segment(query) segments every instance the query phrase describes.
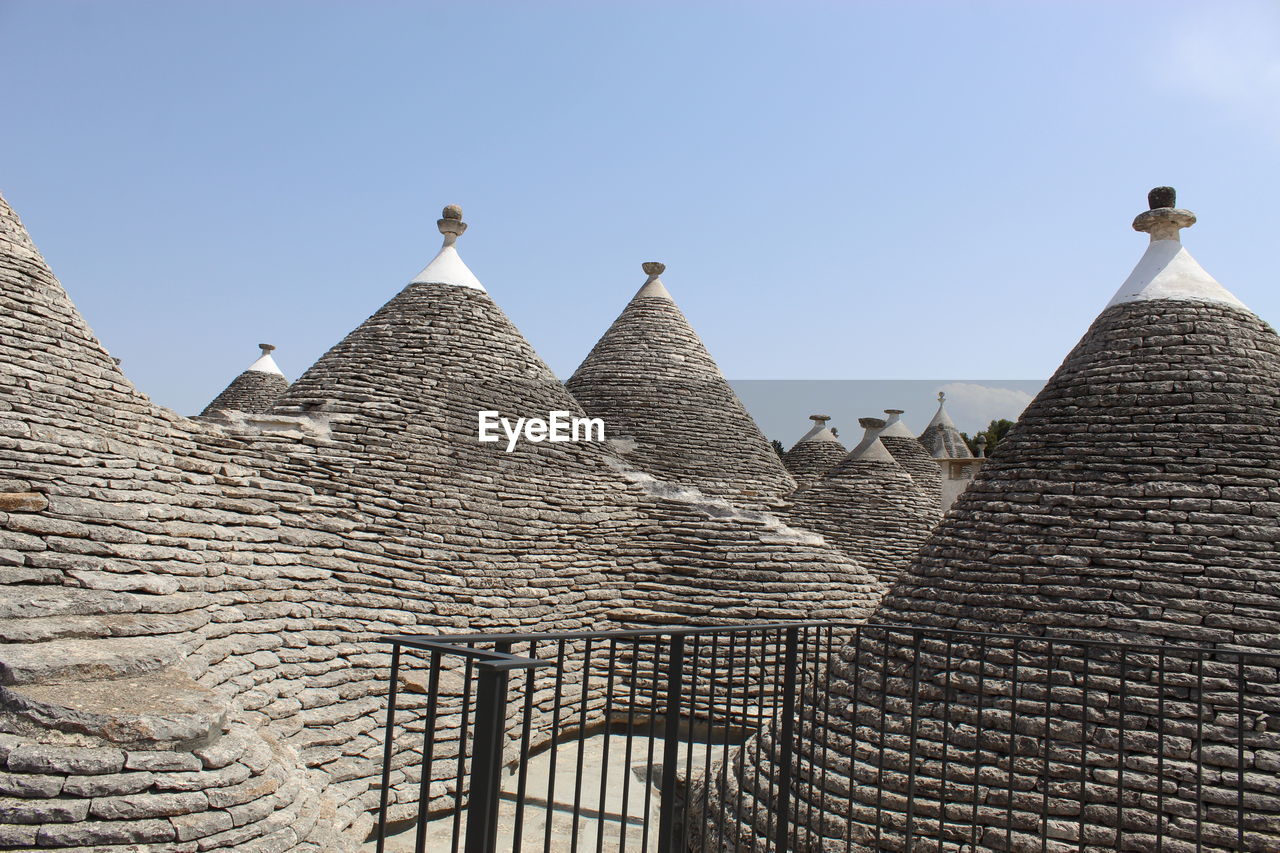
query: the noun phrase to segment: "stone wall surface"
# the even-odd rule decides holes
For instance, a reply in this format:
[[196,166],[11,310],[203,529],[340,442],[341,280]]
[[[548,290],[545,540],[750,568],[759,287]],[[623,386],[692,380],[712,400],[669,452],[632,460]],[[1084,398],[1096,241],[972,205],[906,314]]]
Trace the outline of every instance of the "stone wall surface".
[[[868,613],[882,591],[863,567],[815,534],[691,489],[657,480],[603,446],[578,443],[521,443],[512,451],[475,441],[478,409],[493,409],[512,417],[581,410],[485,292],[447,284],[411,284],[300,377],[269,413],[189,420],[158,407],[134,390],[93,336],[7,206],[0,205],[0,364],[0,757],[0,846],[184,851],[353,849],[364,835],[376,800],[389,658],[380,634],[658,625],[675,621],[801,618]],[[424,696],[404,692],[391,772],[392,819],[415,812]],[[745,469],[776,485],[787,480],[768,444],[775,472],[748,453]],[[440,762],[430,796],[447,802],[449,763]]]
[[[1237,660],[1220,651],[1198,664],[1194,647],[1280,651],[1277,547],[1280,531],[1280,337],[1254,314],[1220,301],[1152,299],[1116,304],[1102,313],[991,457],[873,616],[875,622],[921,629],[961,629],[985,638],[1007,633],[1043,638],[1000,653],[979,669],[980,640],[963,635],[942,655],[943,637],[914,646],[909,636],[843,649],[826,692],[807,701],[795,783],[804,832],[798,849],[914,850],[966,848],[1005,850],[1274,850],[1280,848],[1280,801],[1276,797],[1280,658]],[[738,783],[714,792],[744,846],[758,845],[767,828],[751,807],[776,792],[777,771],[762,758],[758,744],[747,749]],[[1125,664],[1106,651],[1081,652],[1071,640],[1146,643],[1158,648]],[[908,842],[902,833],[909,820],[925,837]]]

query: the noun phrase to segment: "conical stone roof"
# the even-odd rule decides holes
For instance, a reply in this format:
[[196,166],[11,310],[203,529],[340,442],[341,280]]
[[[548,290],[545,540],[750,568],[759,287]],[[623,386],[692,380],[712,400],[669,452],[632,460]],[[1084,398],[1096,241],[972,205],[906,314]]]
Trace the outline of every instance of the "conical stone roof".
[[[878,598],[875,579],[819,536],[635,473],[598,444],[522,442],[511,451],[477,439],[477,409],[488,405],[510,416],[579,411],[573,400],[462,264],[450,244],[414,282],[314,366],[267,418],[190,420],[154,405],[134,390],[96,340],[7,207],[0,203],[0,317],[17,333],[0,335],[0,383],[5,386],[0,448],[0,669],[6,792],[0,836],[21,849],[198,846],[202,849],[342,850],[358,848],[378,800],[382,745],[370,735],[384,718],[390,655],[377,638],[388,631],[580,628],[695,621],[827,618],[867,613]],[[390,820],[416,815],[420,739],[398,738],[393,742]],[[218,788],[229,778],[262,794],[231,828],[224,801],[184,795],[182,821],[169,822],[175,792]],[[124,769],[147,776],[147,789],[129,793],[127,807],[104,807],[101,791],[117,791]],[[425,707],[405,702],[397,718],[421,731]],[[440,225],[449,237],[462,232],[460,213],[448,210]],[[49,791],[58,792],[56,818],[48,821]]]
[[254,414],[266,412],[288,387],[288,381],[270,354],[276,347],[270,344],[259,344],[261,356],[226,387],[202,412],[201,416],[207,416],[219,410],[237,411]]
[[929,452],[901,419],[902,409],[886,409],[886,425],[879,434],[880,440],[893,457],[912,478],[937,516],[941,514],[941,498],[942,482],[941,469]]
[[[869,641],[841,652],[828,692],[804,711],[817,730],[798,748],[807,763],[800,800],[828,804],[805,849],[817,848],[819,836],[887,850],[933,849],[980,840],[983,849],[1040,849],[1044,839],[1094,850],[1171,848],[1276,849],[1280,805],[1252,794],[1275,768],[1255,758],[1274,738],[1263,718],[1278,689],[1272,665],[1263,661],[1250,677],[1244,662],[1185,649],[1280,650],[1280,566],[1280,337],[1201,268],[1180,243],[1178,231],[1196,220],[1159,187],[1133,225],[1152,239],[1133,273],[1022,415],[871,620],[926,632],[913,652],[910,635],[872,630]],[[1074,784],[1049,768],[1070,754],[1077,768],[1124,767],[1166,775],[1140,784],[1161,797],[1119,795],[1114,772]],[[1098,641],[1131,642],[1126,670],[1113,649],[1082,645]],[[1020,659],[1022,679],[1039,682],[1033,701],[1005,662]],[[996,646],[996,667],[987,661],[985,688],[978,658]],[[1065,691],[1044,695],[1050,666]],[[911,785],[914,840],[904,839]],[[1233,769],[1220,774],[1211,756],[1221,754]],[[938,800],[940,773],[947,775],[945,807]],[[962,629],[976,634],[940,636],[937,629]],[[1008,708],[1018,707],[1016,733],[1010,728]],[[1237,792],[1236,762],[1246,774]],[[902,770],[921,768],[913,783]],[[1207,672],[1224,676],[1210,688]]]
[[920,436],[919,441],[935,459],[953,459],[972,458],[972,453],[945,409],[945,391],[938,394],[939,405],[936,413]]
[[827,424],[831,417],[824,415],[811,415],[809,419],[815,423],[782,457],[783,464],[795,479],[799,488],[810,484],[844,459],[847,454],[847,450]]
[[791,517],[797,525],[818,531],[868,569],[883,583],[885,591],[904,569],[923,543],[936,521],[932,508],[913,481],[884,446],[878,435],[885,425],[883,419],[863,418],[858,421],[865,431],[861,442],[819,480],[793,494]]
[[604,419],[609,437],[619,440],[628,463],[655,476],[699,488],[707,494],[730,497],[779,496],[794,490],[795,483],[660,280],[663,264],[645,263],[647,280],[568,381],[567,386],[588,414]]

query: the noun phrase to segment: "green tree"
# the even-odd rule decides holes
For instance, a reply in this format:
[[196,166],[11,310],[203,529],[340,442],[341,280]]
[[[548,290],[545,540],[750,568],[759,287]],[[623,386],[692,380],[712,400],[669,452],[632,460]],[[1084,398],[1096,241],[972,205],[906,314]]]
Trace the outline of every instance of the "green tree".
[[961,436],[972,453],[976,456],[978,452],[977,436],[985,436],[986,440],[984,451],[986,456],[990,456],[1009,430],[1014,426],[1014,422],[1007,419],[992,419],[985,430],[980,431],[971,436],[961,431]]
[[784,447],[780,440],[775,439],[771,441],[771,445],[780,458],[784,455],[785,451]]

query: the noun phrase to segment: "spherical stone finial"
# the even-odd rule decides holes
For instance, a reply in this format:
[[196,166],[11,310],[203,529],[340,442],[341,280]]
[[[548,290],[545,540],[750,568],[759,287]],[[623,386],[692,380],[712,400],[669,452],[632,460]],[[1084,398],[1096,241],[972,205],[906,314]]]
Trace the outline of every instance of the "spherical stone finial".
[[1176,208],[1176,189],[1166,186],[1152,188],[1148,194],[1149,209]]
[[462,208],[457,205],[448,205],[443,209],[442,218],[437,221],[437,226],[440,232],[445,238],[444,243],[446,247],[454,244],[456,240],[467,228],[467,224],[462,221]]
[[661,275],[665,270],[665,264],[654,261],[651,261],[642,263],[642,269],[648,276],[653,277]]
[[258,345],[264,356],[269,354],[277,348],[276,346],[271,344],[265,343],[260,343]]
[[830,415],[815,414],[808,417],[809,419],[821,425],[825,425],[825,423],[831,419]]
[[975,443],[979,446],[985,446],[987,443],[987,439],[985,433],[979,433],[975,439]]

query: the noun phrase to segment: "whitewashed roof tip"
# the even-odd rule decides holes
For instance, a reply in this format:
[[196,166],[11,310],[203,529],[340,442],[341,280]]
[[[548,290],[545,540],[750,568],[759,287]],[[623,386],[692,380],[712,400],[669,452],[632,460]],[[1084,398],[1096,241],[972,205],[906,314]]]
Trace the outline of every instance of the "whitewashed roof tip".
[[443,247],[435,257],[410,283],[415,284],[441,284],[465,287],[486,292],[486,289],[462,260],[455,247],[456,240],[467,229],[467,224],[462,221],[462,209],[456,205],[450,205],[444,208],[442,218],[438,220],[437,226],[444,237]]

